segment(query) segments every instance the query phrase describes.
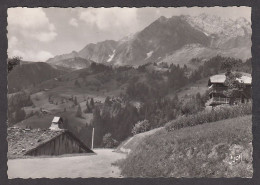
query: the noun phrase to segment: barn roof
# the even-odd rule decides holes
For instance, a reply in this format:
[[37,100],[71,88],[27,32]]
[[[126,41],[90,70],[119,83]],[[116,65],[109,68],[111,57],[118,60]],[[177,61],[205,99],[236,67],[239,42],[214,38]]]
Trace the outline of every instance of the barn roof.
[[61,118],[62,117],[54,117],[52,121],[52,123],[58,123]]
[[20,158],[25,157],[24,155],[29,151],[30,151],[47,142],[53,139],[54,139],[62,134],[68,134],[82,146],[86,150],[91,150],[75,136],[70,132],[67,130],[62,129],[60,130],[55,131],[48,129],[43,130],[39,129],[24,129],[16,127],[9,127],[7,133],[8,131],[7,141],[8,139],[8,157],[9,159],[14,158]]
[[[211,84],[212,83],[224,83],[226,79],[226,77],[224,73],[223,74],[219,74],[217,75],[211,76],[209,80]],[[242,77],[238,79],[241,83],[250,84],[251,84],[252,80],[251,74],[245,73],[241,73],[242,75]]]
[[21,157],[22,156],[28,151],[34,148],[35,148],[41,144],[46,142],[60,135],[66,131],[64,130],[59,130],[55,131],[47,129],[45,130],[38,129],[34,129],[30,130],[31,129],[25,129],[14,127],[9,127],[7,133],[8,131],[7,141],[8,139],[8,157],[13,158]]

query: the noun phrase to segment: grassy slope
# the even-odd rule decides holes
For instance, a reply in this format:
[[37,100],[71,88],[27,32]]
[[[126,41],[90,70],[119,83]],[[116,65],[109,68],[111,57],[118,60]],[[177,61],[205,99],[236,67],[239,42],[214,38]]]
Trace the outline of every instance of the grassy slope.
[[[122,170],[122,175],[136,177],[252,177],[252,147],[251,143],[252,139],[252,135],[251,124],[252,126],[251,116],[240,117],[196,126],[168,132],[164,130],[159,131],[154,134],[147,137],[136,147],[134,152],[131,152],[125,160],[117,162]],[[243,155],[242,162],[238,162],[232,163],[231,157],[235,151]]]
[[56,77],[67,73],[67,71],[61,68],[54,67],[46,63],[40,62],[33,62],[35,63],[31,63],[18,66],[13,69],[8,75],[8,88],[9,92],[16,92],[20,90],[20,89],[27,88],[33,85],[34,84],[35,85],[46,80],[51,79]]
[[131,137],[125,141],[120,144],[117,148],[116,150],[117,152],[121,152],[128,153],[135,150],[135,149],[141,141],[143,141],[146,137],[151,135],[158,131],[162,130],[163,128],[164,127],[159,127],[161,128],[158,128],[145,132],[134,135],[136,136]]
[[[185,95],[192,96],[198,94],[196,93],[200,93],[202,96],[208,89],[208,83],[209,77],[205,77],[207,78],[204,78],[195,82],[196,83],[189,84],[182,88],[177,92],[177,94],[179,98],[183,98]],[[174,96],[173,94],[172,96]]]

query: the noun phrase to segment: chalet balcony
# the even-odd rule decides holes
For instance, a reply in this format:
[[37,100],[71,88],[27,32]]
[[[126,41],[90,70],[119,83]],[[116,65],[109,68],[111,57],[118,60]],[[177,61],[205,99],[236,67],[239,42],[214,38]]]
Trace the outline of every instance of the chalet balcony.
[[212,86],[214,87],[210,86],[209,88],[209,92],[210,94],[213,93],[219,93],[223,94],[223,90],[224,91],[228,89],[225,87],[216,87]]
[[229,104],[229,102],[230,98],[215,97],[212,97],[212,98],[208,100],[207,105],[211,105],[209,106],[213,105],[228,104]]

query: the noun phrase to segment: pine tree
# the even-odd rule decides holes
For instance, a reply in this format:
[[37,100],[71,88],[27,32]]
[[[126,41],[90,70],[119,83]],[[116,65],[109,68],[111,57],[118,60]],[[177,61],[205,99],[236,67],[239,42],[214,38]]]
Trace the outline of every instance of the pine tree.
[[77,79],[74,84],[75,86],[80,87],[81,87],[79,82],[78,81]]
[[77,97],[75,95],[74,101],[74,105],[78,105]]
[[76,113],[76,117],[82,117],[82,112],[80,104],[79,103],[78,108]]
[[224,95],[229,98],[229,103],[230,105],[234,104],[235,99],[241,95],[241,90],[242,92],[245,87],[246,86],[242,83],[240,83],[238,79],[242,77],[242,74],[237,72],[234,72],[231,70],[238,66],[238,61],[228,58],[228,59],[223,62],[221,66],[221,68],[226,70],[225,77],[226,75],[226,79],[224,83],[227,88],[228,89],[224,91]]
[[93,109],[95,105],[94,104],[94,100],[95,99],[91,98],[90,103],[90,107]]
[[104,103],[106,106],[111,106],[112,102],[111,103],[110,98],[111,97],[107,96]]
[[18,109],[15,113],[15,121],[16,123],[21,121],[25,119],[26,115],[25,111],[23,110],[25,109]]
[[15,66],[20,65],[20,63],[22,59],[22,57],[16,56],[11,59],[8,59],[8,74]]
[[92,110],[89,105],[88,100],[86,103],[86,108],[84,112],[87,113],[92,113]]

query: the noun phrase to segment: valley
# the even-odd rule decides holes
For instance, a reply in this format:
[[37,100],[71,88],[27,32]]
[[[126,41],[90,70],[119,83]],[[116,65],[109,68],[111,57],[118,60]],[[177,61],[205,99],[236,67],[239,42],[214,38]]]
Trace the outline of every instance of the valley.
[[[8,59],[8,110],[8,131],[14,130],[13,136],[9,137],[8,166],[8,177],[13,178],[35,178],[46,177],[51,178],[128,177],[252,177],[252,137],[251,128],[252,124],[251,77],[252,70],[251,59],[251,24],[246,18],[228,19],[212,15],[202,14],[195,16],[184,15],[168,17],[161,16],[137,32],[118,40],[106,40],[88,44],[80,50],[51,57],[44,62],[30,61],[23,61],[20,57]],[[67,130],[71,135],[57,141],[58,135],[40,145],[41,139],[34,138],[30,145],[39,144],[38,152],[44,154],[47,149],[51,156],[32,156],[27,156],[23,147],[17,156],[17,151],[10,151],[15,147],[12,143],[15,136],[32,132],[34,134],[41,133],[46,135],[45,131],[52,131]],[[233,155],[237,148],[244,157],[239,164],[233,164]],[[246,74],[250,82],[245,83],[241,77]],[[93,149],[95,155],[87,153],[87,149]],[[72,152],[67,155],[58,155],[67,151]],[[207,102],[217,99],[214,105]],[[211,76],[215,76],[215,81],[211,82]],[[249,89],[248,94],[243,91]],[[224,98],[225,102],[219,103]],[[20,139],[25,142],[25,138]]]
[[[166,63],[158,64],[146,64],[135,68],[130,66],[114,67],[108,65],[93,63],[87,68],[63,72],[63,74],[59,73],[57,77],[46,80],[36,84],[27,85],[20,93],[11,93],[8,95],[9,99],[9,126],[17,126],[23,128],[39,129],[48,129],[54,116],[59,116],[63,118],[65,127],[80,137],[80,138],[87,146],[91,146],[91,133],[93,126],[99,131],[95,136],[95,146],[102,146],[102,137],[107,133],[111,133],[113,138],[117,141],[121,142],[131,135],[132,128],[137,121],[148,119],[152,128],[163,126],[166,122],[179,116],[189,114],[190,110],[197,112],[203,109],[204,105],[207,100],[207,89],[208,77],[220,71],[220,64],[224,57],[217,56],[199,63],[195,68],[181,67]],[[240,71],[247,70],[249,63],[240,63]],[[16,73],[23,69],[18,68],[10,73],[10,79]],[[18,114],[17,111],[24,112],[25,115],[20,118],[16,118]],[[27,96],[21,104],[17,108],[17,102],[21,101],[23,96]],[[187,111],[187,105],[191,105],[191,101],[194,107],[191,106]],[[80,116],[76,116],[78,112],[80,106]],[[122,121],[129,117],[128,122]]]

